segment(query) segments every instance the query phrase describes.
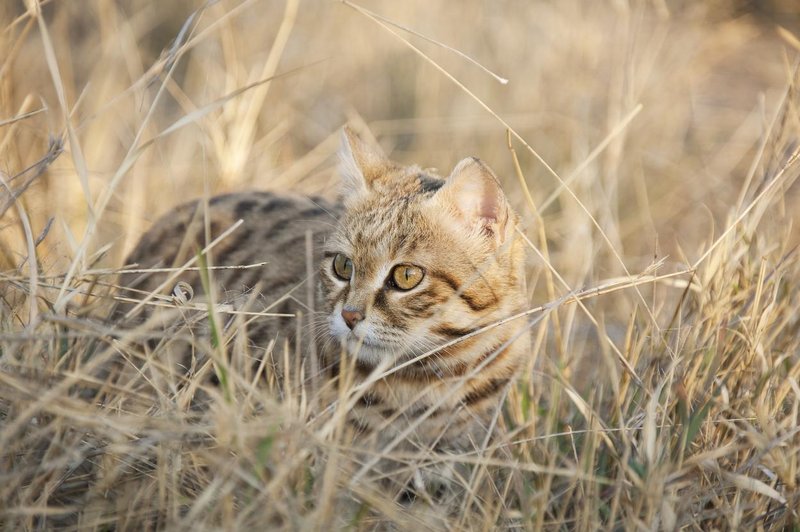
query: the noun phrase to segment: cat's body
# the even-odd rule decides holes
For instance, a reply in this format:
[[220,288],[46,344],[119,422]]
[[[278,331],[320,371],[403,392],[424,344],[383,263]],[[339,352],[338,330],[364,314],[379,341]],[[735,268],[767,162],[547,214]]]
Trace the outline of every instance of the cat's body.
[[[263,349],[271,338],[289,338],[302,357],[315,352],[316,360],[303,360],[304,375],[319,367],[321,380],[334,383],[346,368],[353,393],[336,397],[352,404],[348,421],[362,442],[372,442],[381,451],[466,450],[484,443],[503,392],[508,386],[530,345],[524,319],[491,326],[525,308],[522,244],[515,233],[516,219],[490,170],[477,159],[464,159],[446,180],[416,167],[392,163],[347,131],[342,160],[344,187],[341,204],[335,205],[316,198],[281,196],[268,193],[234,194],[210,199],[207,212],[200,201],[181,207],[158,222],[143,238],[128,261],[141,267],[178,266],[241,218],[244,224],[213,248],[214,265],[246,265],[268,261],[267,265],[249,269],[213,270],[218,301],[238,301],[249,309],[309,315],[309,304],[316,306],[316,317],[296,328],[294,319],[262,318],[247,327],[251,345]],[[163,283],[164,277],[127,274],[121,282],[150,292]],[[179,278],[191,285],[196,293],[203,292],[199,272],[186,272]],[[312,248],[315,279],[308,281],[308,248]],[[310,302],[305,282],[315,282],[315,295]],[[282,373],[280,359],[268,366]]]
[[[312,264],[318,265],[322,257],[322,245],[337,222],[340,207],[321,198],[263,192],[245,192],[212,197],[206,206],[202,201],[193,201],[179,206],[156,222],[141,239],[127,261],[142,268],[178,269],[192,259],[197,253],[234,226],[240,219],[242,223],[209,249],[208,256],[212,257],[211,274],[216,290],[217,301],[271,314],[293,315],[309,313],[305,283],[308,276],[306,248],[312,251]],[[200,296],[204,291],[197,263],[163,287],[169,273],[130,273],[122,276],[120,283],[124,288],[136,290],[135,299],[141,300],[144,295],[158,290],[162,294],[169,294],[180,280],[190,285],[193,293]],[[270,339],[295,339],[295,318],[266,318],[251,321],[248,328],[250,343],[265,349]],[[117,312],[131,311],[132,305],[126,305]],[[149,316],[148,308],[143,308],[144,314]]]

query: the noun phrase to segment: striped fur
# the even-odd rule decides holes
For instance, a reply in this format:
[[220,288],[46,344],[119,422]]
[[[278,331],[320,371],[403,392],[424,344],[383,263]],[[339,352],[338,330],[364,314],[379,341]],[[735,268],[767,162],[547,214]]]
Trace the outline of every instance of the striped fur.
[[[232,194],[211,199],[206,210],[199,201],[180,207],[153,225],[128,260],[141,266],[178,266],[240,218],[245,223],[212,251],[217,266],[269,262],[258,269],[217,271],[218,300],[233,299],[257,287],[261,308],[293,313],[305,304],[306,231],[313,233],[318,310],[324,312],[323,331],[316,331],[319,364],[333,380],[346,368],[353,368],[356,386],[367,378],[376,382],[354,398],[350,424],[362,439],[383,447],[399,438],[404,449],[463,449],[483,439],[490,416],[530,347],[523,319],[478,331],[525,308],[522,244],[515,233],[516,219],[490,169],[477,159],[464,159],[446,180],[418,167],[396,164],[346,130],[342,150],[343,194],[338,205],[320,199],[264,193]],[[259,347],[275,336],[295,339],[293,323],[265,318],[250,330],[250,341]],[[399,264],[412,264],[425,272],[421,282],[409,291],[392,286],[392,268]],[[148,291],[157,287],[164,277],[125,275],[121,284]],[[333,262],[338,253],[352,260],[353,277],[345,281],[335,273]],[[199,293],[203,292],[198,274],[189,272],[181,277]],[[350,330],[342,314],[347,309],[363,317]],[[295,287],[294,297],[284,297]]]

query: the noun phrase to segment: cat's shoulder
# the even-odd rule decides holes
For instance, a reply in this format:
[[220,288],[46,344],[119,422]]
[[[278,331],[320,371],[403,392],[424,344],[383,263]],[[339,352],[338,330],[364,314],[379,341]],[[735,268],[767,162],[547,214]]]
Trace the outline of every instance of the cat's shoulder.
[[[329,210],[331,215],[338,211],[336,203],[318,195],[306,195],[288,192],[256,191],[243,191],[215,196],[209,199],[209,206],[211,210],[228,212],[237,218],[243,219],[254,216],[290,215],[296,211],[319,211],[323,213]],[[201,205],[203,200],[198,200],[193,204]]]
[[328,233],[335,225],[342,208],[337,203],[320,196],[264,191],[245,191],[218,195],[207,199],[194,199],[178,205],[157,219],[140,239],[138,245],[130,254],[127,262],[149,263],[158,258],[169,262],[176,248],[185,240],[201,242],[206,240],[206,233],[211,239],[216,238],[228,231],[234,231],[216,249],[229,252],[238,249],[267,246],[273,247],[295,233],[302,234],[309,229],[317,233]]
[[212,233],[218,233],[217,228],[221,230],[241,220],[247,225],[299,218],[309,219],[318,218],[326,218],[332,221],[338,218],[341,208],[336,202],[320,196],[268,191],[246,191],[216,195],[206,200],[202,198],[190,200],[176,206],[155,220],[148,232],[151,239],[163,240],[184,235],[192,228],[200,229],[208,223],[212,226]]

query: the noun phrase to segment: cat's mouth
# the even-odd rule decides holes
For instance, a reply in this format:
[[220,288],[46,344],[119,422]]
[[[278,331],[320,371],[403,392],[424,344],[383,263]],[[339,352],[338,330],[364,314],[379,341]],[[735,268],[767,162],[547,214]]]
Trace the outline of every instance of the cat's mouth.
[[365,363],[372,365],[378,364],[386,358],[387,353],[390,349],[386,343],[369,336],[360,337],[354,333],[350,332],[345,339],[346,348],[350,355]]
[[369,336],[359,336],[354,332],[352,331],[347,334],[346,339],[348,346],[353,352],[360,347],[381,348],[385,345]]

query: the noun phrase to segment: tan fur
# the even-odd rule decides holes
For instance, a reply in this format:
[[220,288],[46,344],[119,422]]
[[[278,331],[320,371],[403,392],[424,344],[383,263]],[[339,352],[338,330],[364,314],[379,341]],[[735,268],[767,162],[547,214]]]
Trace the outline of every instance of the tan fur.
[[[490,417],[530,346],[524,320],[512,321],[446,347],[440,347],[525,309],[522,245],[514,230],[517,220],[489,167],[475,158],[464,159],[446,180],[416,167],[394,163],[346,129],[342,153],[343,192],[341,206],[300,197],[289,198],[266,194],[236,194],[212,200],[208,213],[212,238],[240,218],[244,219],[243,236],[234,236],[214,252],[215,264],[243,264],[272,261],[256,272],[229,270],[216,276],[217,283],[230,295],[258,285],[267,307],[293,286],[302,284],[305,277],[305,230],[312,230],[315,236],[315,261],[318,266],[318,309],[325,313],[321,332],[317,330],[319,365],[335,380],[345,364],[355,369],[355,387],[368,379],[376,381],[356,397],[350,420],[361,439],[383,448],[400,439],[399,448],[464,450],[486,438]],[[176,255],[186,237],[192,252],[206,240],[201,203],[182,207],[158,222],[141,242],[129,260],[140,265],[177,265],[188,257]],[[388,282],[393,265],[410,264],[424,269],[421,284],[405,292]],[[285,322],[266,320],[249,337],[258,346],[277,334],[293,338],[293,328]],[[351,258],[354,273],[349,283],[334,274],[333,261],[336,253]],[[364,316],[350,331],[341,314],[345,308]],[[161,278],[138,279],[138,288],[152,290]],[[197,273],[182,276],[198,292],[203,291]],[[299,307],[288,297],[277,311],[290,313]],[[267,207],[282,201],[283,211]],[[136,284],[132,274],[122,282]]]

